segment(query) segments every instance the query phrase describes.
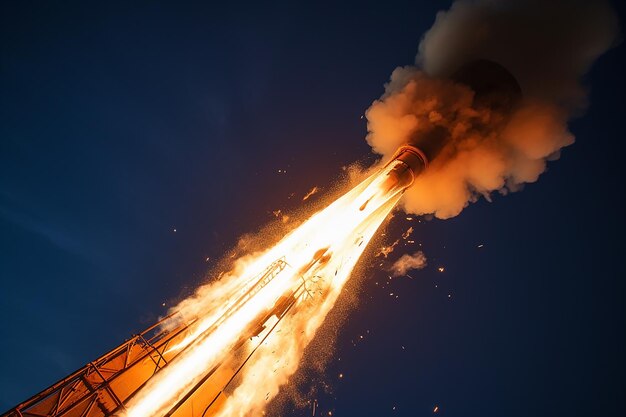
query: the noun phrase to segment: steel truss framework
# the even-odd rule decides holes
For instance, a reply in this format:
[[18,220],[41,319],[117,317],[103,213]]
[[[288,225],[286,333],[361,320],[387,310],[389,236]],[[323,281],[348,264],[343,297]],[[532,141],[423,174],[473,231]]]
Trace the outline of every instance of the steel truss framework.
[[[187,336],[192,336],[196,328],[196,320],[186,323],[180,314],[173,313],[112,350],[5,413],[0,417],[106,417],[122,415],[128,402],[156,373],[189,347]],[[241,367],[228,361],[211,370],[185,397],[184,401],[174,406],[166,415],[193,416],[200,411],[204,417],[210,406],[223,400],[223,390]],[[269,283],[288,266],[284,259],[279,258],[242,288],[242,292],[213,325],[202,333],[201,337],[210,333],[237,309]],[[281,318],[295,301],[294,297],[277,300],[275,305],[248,334],[242,335],[238,347],[264,329],[263,323],[272,315]],[[207,407],[207,399],[212,399]],[[212,376],[212,383],[207,382]]]
[[[5,413],[2,417],[103,417],[112,415],[124,409],[124,404],[141,386],[149,378],[166,365],[173,355],[167,352],[167,348],[183,338],[188,332],[188,327],[175,312],[96,360],[91,362],[38,394]],[[163,330],[165,324],[175,326],[169,330]]]

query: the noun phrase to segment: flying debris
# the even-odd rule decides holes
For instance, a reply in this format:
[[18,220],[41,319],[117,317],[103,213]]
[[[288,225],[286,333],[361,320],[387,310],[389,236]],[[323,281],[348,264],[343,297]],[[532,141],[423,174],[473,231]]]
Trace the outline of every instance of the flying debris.
[[396,246],[399,244],[400,240],[398,239],[395,241],[390,245],[381,247],[379,251],[376,255],[376,257],[382,256],[386,259],[390,253],[392,253]]
[[315,186],[305,194],[302,200],[303,201],[305,201],[315,194],[320,190],[319,187]]

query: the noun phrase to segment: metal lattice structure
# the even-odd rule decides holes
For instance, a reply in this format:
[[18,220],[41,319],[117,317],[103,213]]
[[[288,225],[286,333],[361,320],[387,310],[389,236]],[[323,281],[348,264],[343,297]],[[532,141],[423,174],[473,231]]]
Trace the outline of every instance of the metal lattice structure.
[[[4,413],[1,417],[106,417],[122,415],[126,405],[152,377],[190,346],[187,337],[202,337],[216,329],[226,318],[269,283],[288,266],[282,257],[274,262],[246,285],[220,318],[209,328],[198,336],[193,334],[196,329],[195,321],[186,323],[178,312],[166,317],[150,327],[36,395]],[[207,372],[204,378],[178,403],[173,405],[167,416],[184,417],[208,417],[225,398],[224,390],[243,365],[226,358],[222,363]],[[296,299],[292,297],[278,299],[275,304],[248,333],[242,335],[236,346],[237,350],[263,330],[265,321],[273,315],[281,318]]]
[[[7,417],[39,417],[44,416],[67,417],[100,417],[111,416],[123,410],[124,404],[148,379],[166,365],[176,355],[167,351],[168,347],[183,339],[188,333],[188,326],[175,314],[165,318],[99,358],[91,362],[3,415]],[[166,324],[171,325],[179,322],[170,330],[162,330]]]

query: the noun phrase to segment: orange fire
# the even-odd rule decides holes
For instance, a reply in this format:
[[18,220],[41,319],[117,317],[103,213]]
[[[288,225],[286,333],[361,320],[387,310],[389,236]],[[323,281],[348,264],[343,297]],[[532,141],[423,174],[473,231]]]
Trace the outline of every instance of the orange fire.
[[368,243],[400,198],[407,183],[390,184],[390,175],[401,161],[394,161],[322,210],[318,212],[272,247],[263,253],[241,258],[231,272],[225,274],[199,297],[184,301],[178,306],[183,315],[193,318],[193,331],[181,342],[168,349],[180,351],[175,359],[151,378],[146,384],[126,405],[126,417],[172,416],[188,406],[190,395],[208,380],[213,387],[204,394],[203,410],[192,414],[228,416],[260,415],[267,403],[296,370],[304,349],[311,340],[333,305]]

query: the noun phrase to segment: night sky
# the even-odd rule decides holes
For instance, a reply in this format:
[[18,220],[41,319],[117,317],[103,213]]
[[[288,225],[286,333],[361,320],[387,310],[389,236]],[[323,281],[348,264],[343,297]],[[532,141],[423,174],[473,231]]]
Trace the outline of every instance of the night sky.
[[[153,323],[167,308],[207,279],[206,271],[242,235],[273,221],[272,209],[295,210],[301,203],[288,198],[291,193],[302,195],[315,185],[327,192],[342,174],[341,167],[356,160],[374,162],[366,137],[365,110],[381,93],[394,67],[412,63],[421,37],[448,2],[421,3],[393,1],[350,6],[326,4],[260,6],[166,5],[155,2],[104,4],[8,1],[0,5],[0,409],[4,412]],[[445,416],[626,416],[626,293],[624,253],[624,151],[624,43],[600,57],[584,82],[591,87],[589,111],[570,125],[577,139],[536,183],[517,193],[474,204],[453,220],[407,221],[396,215],[387,233],[392,240],[410,224],[430,263],[384,288],[374,284],[388,275],[375,267],[364,275],[358,304],[340,330],[327,378],[333,392],[320,395],[320,409],[338,416],[363,415],[429,416],[436,405]],[[310,415],[310,411],[286,409],[284,415]]]

